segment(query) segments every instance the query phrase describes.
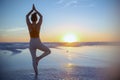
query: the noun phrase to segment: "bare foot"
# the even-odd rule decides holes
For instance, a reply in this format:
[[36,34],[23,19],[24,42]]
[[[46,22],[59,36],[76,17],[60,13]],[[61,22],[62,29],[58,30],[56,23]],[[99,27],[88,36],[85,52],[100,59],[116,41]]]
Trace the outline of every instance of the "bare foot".
[[35,75],[35,79],[39,78],[38,77],[38,73],[36,74]]

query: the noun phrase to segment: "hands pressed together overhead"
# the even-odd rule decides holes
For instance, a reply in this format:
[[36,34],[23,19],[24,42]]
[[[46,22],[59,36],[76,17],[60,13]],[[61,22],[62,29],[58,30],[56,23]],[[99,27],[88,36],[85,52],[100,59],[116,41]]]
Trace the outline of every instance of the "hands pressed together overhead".
[[43,16],[42,17],[41,13],[38,12],[35,7],[33,3],[32,9],[27,15],[27,16],[31,16],[30,15],[34,10],[35,12],[36,13],[42,18]]
[[35,12],[38,12],[35,7],[33,3],[32,11],[33,10],[34,11],[35,9]]

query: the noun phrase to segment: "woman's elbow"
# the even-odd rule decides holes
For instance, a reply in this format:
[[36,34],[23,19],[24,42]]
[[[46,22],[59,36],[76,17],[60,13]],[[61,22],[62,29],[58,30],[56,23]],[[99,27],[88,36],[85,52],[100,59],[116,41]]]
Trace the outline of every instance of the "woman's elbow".
[[26,17],[27,18],[30,16],[27,14]]
[[40,16],[41,20],[43,17],[41,14]]

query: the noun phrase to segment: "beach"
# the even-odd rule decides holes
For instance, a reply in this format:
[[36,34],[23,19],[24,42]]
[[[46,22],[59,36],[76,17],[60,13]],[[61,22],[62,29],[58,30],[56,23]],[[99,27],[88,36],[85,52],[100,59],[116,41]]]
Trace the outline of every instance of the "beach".
[[[114,46],[97,45],[91,46],[92,45],[88,46],[70,47],[63,46],[53,47],[50,48],[51,52],[51,54],[40,61],[38,66],[39,72],[38,77],[36,80],[105,80],[106,76],[104,72],[106,71],[104,71],[109,65],[110,59],[111,61],[112,54],[114,51]],[[33,68],[32,67],[32,61],[30,53],[28,48],[20,49],[22,48],[18,49],[18,44],[14,43],[14,49],[16,45],[16,50],[11,49],[13,48],[6,50],[1,48],[0,52],[0,79],[3,80],[35,80]],[[37,51],[37,56],[41,54],[42,52],[38,50]],[[50,45],[50,43],[46,45]],[[8,47],[8,43],[6,46]]]
[[105,80],[104,78],[105,78],[103,74],[100,73],[100,69],[87,67],[74,67],[70,68],[67,68],[62,70],[60,69],[53,69],[55,68],[47,69],[39,69],[38,79],[37,77],[37,79],[34,77],[34,73],[33,70],[29,69],[31,70],[19,70],[7,72],[5,72],[1,74],[0,73],[1,77],[1,80]]

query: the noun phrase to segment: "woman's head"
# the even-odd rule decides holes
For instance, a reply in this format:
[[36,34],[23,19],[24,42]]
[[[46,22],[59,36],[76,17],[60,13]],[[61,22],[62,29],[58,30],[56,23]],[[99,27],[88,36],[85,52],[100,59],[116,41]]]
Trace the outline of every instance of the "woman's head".
[[37,20],[37,13],[36,12],[31,15],[31,20],[32,22],[36,22]]

